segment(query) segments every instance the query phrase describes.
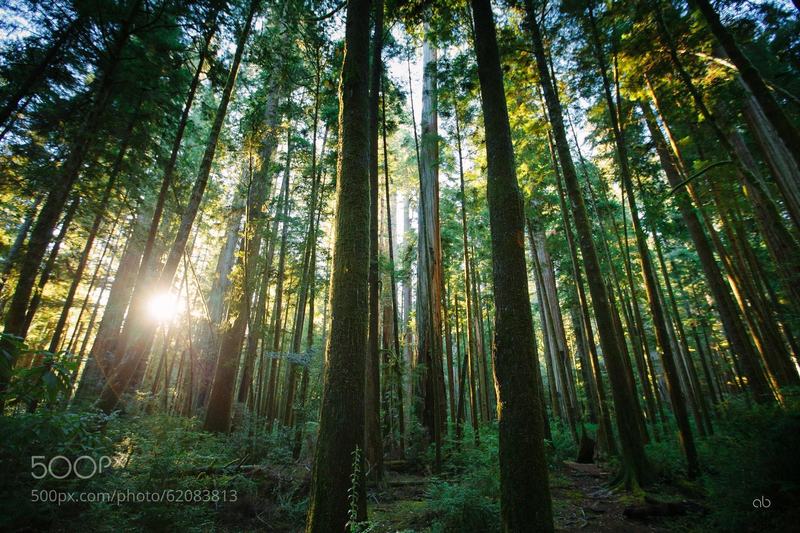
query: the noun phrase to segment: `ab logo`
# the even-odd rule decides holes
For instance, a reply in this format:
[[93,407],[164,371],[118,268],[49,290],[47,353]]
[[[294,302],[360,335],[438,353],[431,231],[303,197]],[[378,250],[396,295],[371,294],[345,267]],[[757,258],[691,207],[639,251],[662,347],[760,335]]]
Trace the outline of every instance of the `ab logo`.
[[768,509],[771,505],[771,500],[765,497],[764,495],[759,498],[754,499],[752,503],[754,508],[763,509]]

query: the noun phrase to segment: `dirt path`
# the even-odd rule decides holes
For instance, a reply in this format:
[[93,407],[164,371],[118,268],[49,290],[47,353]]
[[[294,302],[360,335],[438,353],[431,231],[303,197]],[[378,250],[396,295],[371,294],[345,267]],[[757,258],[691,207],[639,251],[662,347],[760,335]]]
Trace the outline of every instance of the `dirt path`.
[[551,493],[553,500],[554,521],[558,531],[569,532],[627,532],[638,533],[667,531],[657,522],[644,522],[626,518],[623,513],[625,508],[634,503],[633,497],[608,490],[608,473],[593,464],[565,463],[564,467],[551,476]]
[[386,483],[381,487],[376,487],[368,491],[369,518],[376,532],[392,533],[396,531],[423,531],[427,530],[434,518],[427,506],[425,496],[429,478],[413,473],[399,473],[387,471]]
[[[558,532],[626,532],[639,533],[668,531],[669,518],[650,518],[644,521],[627,518],[624,514],[626,508],[637,503],[632,496],[612,491],[608,487],[608,473],[595,465],[585,465],[574,463],[566,463],[550,476],[555,527]],[[417,473],[388,471],[385,483],[380,487],[372,487],[368,492],[370,520],[375,532],[388,533],[414,531],[428,531],[436,517],[426,504],[426,492],[430,478]]]

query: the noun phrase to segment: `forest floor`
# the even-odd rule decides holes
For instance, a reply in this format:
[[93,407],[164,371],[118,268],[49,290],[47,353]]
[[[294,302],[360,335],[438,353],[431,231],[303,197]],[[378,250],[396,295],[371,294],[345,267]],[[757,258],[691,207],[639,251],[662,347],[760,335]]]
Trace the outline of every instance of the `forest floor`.
[[[566,462],[554,472],[550,473],[555,529],[562,532],[631,532],[636,533],[668,531],[680,526],[683,517],[671,516],[650,516],[643,519],[636,519],[625,517],[625,511],[632,508],[654,510],[652,505],[642,504],[641,500],[625,493],[611,490],[608,485],[609,473],[597,465]],[[423,473],[398,472],[387,468],[387,476],[382,487],[373,487],[368,494],[371,531],[386,533],[402,531],[428,531],[437,516],[427,503],[426,497],[431,478]],[[655,514],[660,513],[656,505]],[[677,514],[684,514],[683,509]]]

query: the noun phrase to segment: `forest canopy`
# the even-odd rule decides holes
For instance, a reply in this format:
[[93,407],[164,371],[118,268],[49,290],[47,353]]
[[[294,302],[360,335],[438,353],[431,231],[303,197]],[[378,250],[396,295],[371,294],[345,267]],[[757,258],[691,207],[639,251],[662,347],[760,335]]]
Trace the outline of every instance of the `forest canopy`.
[[800,518],[800,4],[797,0],[191,0],[0,0],[0,528],[4,530],[381,531],[789,531]]

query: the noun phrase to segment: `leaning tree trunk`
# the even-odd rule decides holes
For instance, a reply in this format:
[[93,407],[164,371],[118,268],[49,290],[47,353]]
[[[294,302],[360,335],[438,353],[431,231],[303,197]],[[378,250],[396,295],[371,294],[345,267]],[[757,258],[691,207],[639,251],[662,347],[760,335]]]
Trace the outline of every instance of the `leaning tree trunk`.
[[[1,296],[8,280],[11,275],[19,255],[23,251],[23,246],[36,216],[38,208],[41,202],[41,197],[37,196],[31,202],[25,212],[24,218],[18,228],[16,236],[6,256],[3,266],[2,274],[0,274],[0,294]],[[0,303],[0,314],[2,314],[5,303],[4,297]]]
[[487,196],[490,220],[496,327],[493,356],[494,377],[498,396],[501,519],[503,531],[553,531],[553,520],[544,447],[540,397],[537,385],[533,345],[533,325],[527,283],[524,237],[525,219],[522,198],[518,187],[511,134],[503,84],[503,77],[490,0],[471,0],[475,25],[475,44],[481,90],[488,165]]
[[30,301],[29,306],[26,312],[24,323],[20,332],[21,337],[26,337],[34,316],[41,302],[43,293],[52,273],[62,244],[80,205],[80,197],[75,197],[69,205],[61,222],[61,226],[59,232],[53,241],[53,245],[44,264],[37,284]]
[[[239,35],[234,56],[209,135],[201,164],[188,201],[183,211],[178,230],[164,265],[156,283],[156,292],[168,292],[180,262],[185,253],[186,245],[206,187],[222,129],[234,89],[239,68],[255,15],[259,9],[261,0],[251,0],[243,27]],[[120,395],[136,385],[135,377],[144,357],[152,345],[157,327],[149,318],[145,310],[148,290],[141,284],[135,288],[128,314],[131,318],[120,333],[117,350],[125,350],[116,354],[117,363],[110,379],[102,394],[100,405],[106,411],[112,410],[119,401]]]
[[[706,104],[701,93],[684,67],[677,51],[676,45],[664,21],[660,10],[656,9],[655,14],[661,38],[668,50],[673,67],[692,98],[697,108],[716,137],[721,146],[731,158],[737,172],[738,177],[746,191],[754,210],[756,221],[778,269],[787,292],[794,301],[800,301],[800,256],[796,253],[797,243],[784,226],[780,216],[757,175],[758,170],[746,161],[746,152],[741,146],[737,149],[733,142],[737,136],[729,136],[722,128],[716,115],[712,113]],[[796,149],[794,156],[799,157]]]
[[81,256],[73,274],[73,280],[64,301],[61,313],[52,335],[49,351],[55,353],[59,346],[75,295],[84,273],[98,231],[105,217],[108,204],[117,182],[120,171],[130,143],[130,139],[137,121],[139,113],[139,105],[132,117],[124,134],[101,197],[96,207],[95,217],[88,233]]
[[146,237],[146,226],[149,212],[142,209],[133,222],[125,248],[117,267],[96,335],[87,359],[75,396],[81,400],[95,400],[101,392],[112,370],[113,356],[116,346],[117,333],[122,325],[126,309],[129,303],[138,264]]
[[211,41],[217,29],[217,18],[223,0],[214,0],[214,6],[209,13],[205,24],[206,28],[194,75],[190,83],[171,149],[169,158],[163,170],[159,192],[153,209],[153,213],[134,285],[135,292],[133,301],[137,302],[137,295],[151,271],[152,255],[155,249],[156,239],[170,188],[173,184],[173,178],[179,152],[191,110],[210,49]]
[[[231,409],[242,344],[247,326],[250,320],[252,294],[256,291],[255,284],[258,260],[264,224],[263,207],[270,194],[271,182],[269,172],[277,142],[276,130],[279,118],[277,90],[273,81],[265,107],[265,121],[266,131],[262,144],[258,171],[251,176],[252,182],[248,188],[249,193],[244,237],[242,241],[242,265],[243,269],[242,284],[231,307],[234,314],[230,327],[222,332],[204,426],[207,431],[229,432],[231,420]],[[243,381],[249,387],[252,361],[245,361]]]
[[[691,204],[686,192],[677,189],[677,202],[683,220],[690,234],[721,320],[724,332],[737,356],[745,361],[748,369],[749,382],[757,397],[763,397],[770,394],[768,385],[758,364],[756,355],[729,289],[715,260],[712,249],[703,230],[699,219]],[[668,181],[672,187],[678,187],[685,179],[671,155],[651,108],[649,104],[641,103],[641,108],[658,156]]]
[[659,298],[656,275],[647,245],[645,234],[640,222],[629,165],[623,126],[619,120],[621,110],[614,100],[611,91],[606,64],[592,6],[590,2],[588,13],[590,32],[603,85],[603,89],[611,125],[623,187],[627,196],[646,292],[657,340],[662,352],[662,360],[669,387],[671,402],[680,434],[680,439],[687,462],[689,478],[694,478],[699,472],[699,465],[691,427],[689,421],[675,355],[671,345],[664,311]]
[[[21,259],[18,270],[20,274],[4,325],[4,332],[13,335],[22,336],[29,302],[39,268],[52,237],[52,233],[57,224],[59,216],[77,179],[81,172],[100,125],[102,115],[108,104],[115,89],[114,78],[121,61],[122,52],[129,40],[134,27],[134,21],[143,0],[134,0],[127,14],[109,47],[105,64],[100,67],[97,83],[90,106],[77,130],[64,161],[34,225],[25,254]],[[0,374],[0,394],[5,391],[10,376],[5,364]],[[1,348],[13,353],[10,345],[6,344]],[[0,412],[4,403],[0,399]]]
[[358,521],[366,519],[366,500],[363,455],[360,450],[364,442],[364,395],[365,359],[368,318],[369,225],[369,129],[368,125],[369,19],[370,0],[349,0],[346,10],[345,51],[340,84],[339,140],[336,203],[330,289],[331,320],[324,373],[319,433],[312,476],[306,531],[310,533],[345,530],[350,517],[348,495],[355,491]]
[[[724,329],[733,349],[736,361],[742,360],[749,384],[758,402],[773,400],[773,395],[747,333],[733,297],[736,296],[741,305],[741,277],[737,272],[716,230],[704,214],[699,198],[692,183],[687,183],[683,186],[703,217],[709,236],[731,280],[730,292],[728,287],[721,278],[722,274],[717,267],[717,276],[709,270],[709,265],[714,264],[713,255],[710,249],[704,250],[702,246],[697,245],[698,240],[694,237],[698,253],[701,257],[701,262],[718,306]],[[664,168],[668,179],[674,188],[685,182],[686,167],[682,160],[677,144],[662,113],[653,87],[646,78],[651,98],[661,116],[676,158]],[[703,229],[698,226],[697,230],[692,230],[692,224],[686,224],[691,232],[701,234]],[[747,306],[740,306],[744,319],[748,320]],[[668,153],[664,147],[664,157],[660,157],[663,164]],[[716,188],[713,181],[710,188],[714,194]],[[752,339],[758,344],[759,338],[755,334]],[[655,136],[653,140],[658,141],[660,136]]]
[[592,230],[581,191],[566,134],[561,105],[555,92],[547,61],[542,37],[532,0],[525,0],[526,15],[538,70],[565,182],[567,192],[575,219],[575,224],[586,273],[603,353],[608,371],[617,417],[617,422],[622,448],[622,467],[621,480],[628,489],[650,480],[650,470],[638,426],[636,411],[638,406],[627,382],[624,355],[618,343],[612,318],[612,309],[607,289],[602,277],[599,261],[593,240]]
[[690,0],[689,4],[697,7],[705,19],[713,33],[722,46],[732,62],[738,68],[739,73],[766,116],[793,157],[796,165],[800,166],[800,133],[780,107],[778,103],[772,95],[758,70],[743,52],[728,29],[723,24],[719,15],[715,10],[709,0]]

